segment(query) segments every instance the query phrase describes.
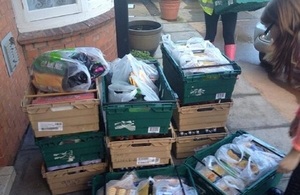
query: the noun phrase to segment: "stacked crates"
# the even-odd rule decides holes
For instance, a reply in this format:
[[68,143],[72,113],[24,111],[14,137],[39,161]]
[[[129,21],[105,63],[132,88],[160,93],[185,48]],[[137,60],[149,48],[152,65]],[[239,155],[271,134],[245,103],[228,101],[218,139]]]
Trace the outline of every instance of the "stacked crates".
[[103,122],[99,114],[99,106],[100,102],[99,95],[99,86],[96,81],[96,87],[86,92],[60,93],[41,93],[32,85],[29,86],[21,103],[24,110],[28,115],[35,138],[35,143],[40,149],[43,159],[41,171],[43,176],[47,182],[52,194],[61,194],[83,190],[91,188],[91,181],[94,175],[106,172],[107,168],[107,163],[104,138],[104,130],[99,128]]
[[[173,147],[173,151],[176,158],[184,158],[192,154],[197,150],[203,147],[213,143],[225,137],[228,132],[225,127],[229,112],[233,102],[231,98],[238,75],[241,73],[241,69],[236,63],[231,61],[227,64],[214,66],[214,67],[229,66],[233,70],[229,71],[210,72],[206,73],[201,71],[197,72],[194,71],[190,72],[191,68],[184,69],[175,61],[173,56],[172,56],[162,43],[161,48],[163,56],[163,71],[172,89],[177,93],[178,97],[177,106],[173,113],[172,119],[174,127],[177,131],[176,135],[176,140]],[[196,70],[201,68],[194,67]],[[205,68],[209,68],[209,66],[205,66]]]
[[149,63],[154,64],[158,71],[159,77],[154,83],[159,90],[159,101],[151,101],[137,100],[126,102],[110,102],[108,98],[108,87],[110,84],[110,76],[108,75],[102,79],[102,110],[105,121],[106,133],[106,141],[110,158],[110,167],[112,171],[139,168],[147,168],[155,166],[161,166],[168,165],[172,162],[171,155],[171,148],[174,141],[174,132],[172,126],[170,126],[172,116],[176,101],[175,96],[168,83],[164,75],[160,65],[156,60]]

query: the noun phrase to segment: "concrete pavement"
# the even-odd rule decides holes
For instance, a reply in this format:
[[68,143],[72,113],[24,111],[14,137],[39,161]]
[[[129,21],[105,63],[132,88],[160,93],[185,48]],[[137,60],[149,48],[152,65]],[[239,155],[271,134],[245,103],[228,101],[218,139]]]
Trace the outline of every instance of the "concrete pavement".
[[[258,52],[254,49],[252,36],[255,25],[259,19],[262,9],[254,12],[245,12],[239,13],[237,27],[237,48],[238,48],[236,60],[242,69],[242,73],[239,77],[232,97],[234,103],[229,115],[227,126],[231,133],[241,129],[246,131],[285,152],[288,152],[291,146],[287,131],[288,133],[289,124],[298,105],[297,100],[297,95],[290,90],[272,81],[268,76],[263,67],[259,65]],[[203,13],[200,8],[197,0],[183,0],[177,21],[170,22],[160,19],[159,12],[158,0],[128,0],[128,3],[135,5],[133,9],[129,9],[130,20],[143,19],[159,21],[163,26],[163,34],[170,34],[174,41],[187,39],[196,36],[203,36],[205,32]],[[42,177],[40,173],[40,167],[42,162],[42,158],[38,148],[34,144],[34,139],[30,128],[25,137],[24,142],[20,150],[14,167],[16,172],[16,177],[10,195],[25,194],[31,195],[33,194],[46,195],[50,194],[46,182]],[[219,22],[218,36],[215,42],[216,46],[223,50],[223,43],[221,35],[222,26]],[[282,189],[285,189],[289,176],[285,174],[278,187]],[[162,55],[159,47],[154,56],[161,62]],[[77,195],[90,194],[89,190],[70,194]]]

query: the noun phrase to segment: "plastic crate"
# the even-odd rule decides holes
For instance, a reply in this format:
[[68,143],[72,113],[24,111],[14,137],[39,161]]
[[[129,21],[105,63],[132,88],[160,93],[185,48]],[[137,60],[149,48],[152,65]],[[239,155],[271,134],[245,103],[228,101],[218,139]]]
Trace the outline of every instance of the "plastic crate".
[[161,49],[163,56],[163,70],[166,77],[170,85],[177,95],[178,95],[180,104],[185,105],[199,103],[207,103],[214,102],[217,100],[227,99],[231,99],[232,94],[238,75],[241,74],[241,68],[233,61],[228,65],[232,65],[233,71],[227,71],[211,73],[199,73],[187,74],[185,75],[183,70],[168,52],[162,43]]
[[181,131],[188,131],[200,129],[211,128],[222,127],[226,126],[227,121],[230,109],[233,104],[232,100],[225,100],[218,103],[200,104],[196,104],[188,106],[181,106],[177,103],[177,109],[174,110],[172,118],[176,125],[176,130]]
[[[214,155],[217,150],[224,144],[231,143],[234,138],[246,133],[247,132],[241,131],[237,131],[236,133],[228,136],[222,140],[213,144],[209,147],[203,149],[199,151],[194,155],[186,159],[184,163],[186,165],[190,168],[195,182],[195,185],[207,194],[226,195],[218,188],[205,177],[195,170],[196,164],[204,158],[209,155]],[[255,181],[245,188],[240,194],[245,195],[250,195],[265,194],[271,187],[275,187],[279,182],[283,174],[276,173],[276,168],[273,170],[265,174],[259,179]],[[256,138],[255,140],[259,145],[268,150],[276,154],[281,157],[283,157],[286,155],[284,153],[264,142]]]
[[94,177],[94,176],[105,173],[107,170],[107,163],[96,163],[98,164],[94,164],[82,166],[60,170],[48,172],[45,169],[43,165],[41,171],[43,177],[47,180],[48,185],[53,195],[58,194],[63,194],[89,189],[93,188],[92,187],[92,181]]
[[173,111],[176,105],[176,101],[175,94],[172,90],[164,75],[161,67],[157,61],[153,61],[153,64],[156,66],[159,73],[159,79],[155,83],[159,90],[160,101],[143,101],[121,102],[112,103],[108,102],[108,76],[102,79],[102,89],[102,101],[104,114],[106,129],[108,136],[121,136],[136,135],[159,134],[164,134],[168,132],[169,127]]
[[[44,137],[69,134],[76,133],[96,131],[100,130],[99,125],[103,122],[99,114],[100,95],[99,86],[99,79],[97,79],[96,88],[84,92],[54,93],[41,93],[31,84],[29,85],[21,102],[21,105],[23,112],[27,113],[29,119],[34,133],[34,137]],[[32,102],[38,98],[48,98],[42,103],[36,104]],[[91,93],[93,97],[86,99],[76,98],[80,95],[86,95]],[[66,100],[62,98],[68,96],[74,97]],[[50,98],[56,98],[56,101],[52,102]]]
[[57,136],[49,138],[36,138],[36,145],[39,147],[47,168],[49,170],[55,169],[56,166],[66,165],[70,164],[77,163],[81,164],[87,161],[96,160],[96,159],[104,161],[105,160],[106,150],[104,143],[104,132],[86,132],[82,133],[66,135]]
[[166,136],[154,138],[135,139],[131,140],[118,141],[114,141],[112,138],[106,137],[107,146],[109,150],[111,159],[111,165],[112,169],[126,168],[139,167],[151,166],[156,165],[166,165],[170,164],[171,160],[171,152],[172,144],[175,140],[174,130],[171,126],[169,132]]
[[214,10],[216,14],[222,14],[230,12],[252,11],[265,7],[270,0],[214,0]]
[[182,158],[186,158],[193,155],[197,151],[202,149],[203,148],[208,147],[212,144],[217,142],[221,140],[228,135],[228,131],[226,127],[218,127],[220,128],[216,128],[216,132],[212,133],[207,133],[203,130],[197,131],[200,133],[196,135],[180,136],[180,132],[177,131],[175,134],[176,135],[175,140],[172,147],[172,151],[176,158],[178,159]]
[[[183,178],[187,180],[186,184],[192,187],[195,187],[193,179],[190,170],[184,165],[179,165],[177,166],[170,166],[161,168],[157,168],[147,169],[136,170],[137,175],[141,178],[147,178],[151,176],[152,177],[160,175],[166,176],[175,177],[183,179]],[[105,184],[111,180],[118,180],[122,178],[122,176],[127,172],[111,172],[104,174],[95,176],[92,181],[92,195],[97,195],[97,192],[100,188],[105,186]]]

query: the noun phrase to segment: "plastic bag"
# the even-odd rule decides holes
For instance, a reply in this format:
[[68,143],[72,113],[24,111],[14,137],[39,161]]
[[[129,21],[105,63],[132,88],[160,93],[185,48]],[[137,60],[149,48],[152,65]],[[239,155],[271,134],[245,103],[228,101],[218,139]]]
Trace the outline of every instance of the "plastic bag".
[[70,59],[75,60],[80,62],[86,66],[91,76],[92,81],[93,80],[98,77],[100,76],[104,76],[108,73],[110,69],[109,65],[106,60],[105,60],[102,52],[98,48],[92,47],[79,47],[75,48],[71,48],[58,50],[54,50],[49,52],[50,55],[55,56],[66,59]]
[[136,84],[136,85],[140,90],[142,95],[144,95],[144,100],[149,101],[159,101],[158,92],[158,88],[146,74],[142,65],[143,65],[143,61],[139,61],[130,54],[128,54],[127,57],[132,68],[132,72],[130,75],[130,79],[132,79],[132,84]]
[[109,71],[110,68],[108,63],[105,60],[102,53],[99,49],[91,47],[80,47],[76,48],[64,49],[58,50],[54,50],[46,52],[37,57],[33,63],[32,68],[32,82],[36,87],[42,91],[47,92],[59,92],[80,91],[84,91],[89,89],[93,80],[98,77],[106,75]]
[[124,174],[122,178],[119,180],[112,180],[107,183],[106,184],[106,195],[110,195],[125,194],[127,193],[136,195],[137,193],[137,187],[135,184],[135,183],[138,179],[137,175],[136,175],[135,171],[131,171]]
[[237,175],[245,168],[248,162],[244,155],[244,152],[235,144],[230,143],[228,144],[223,145],[216,151],[215,156],[218,161],[223,167],[226,171],[230,172],[231,174],[236,176]]
[[32,78],[32,82],[34,86],[42,91],[47,92],[59,92],[80,91],[84,91],[89,89],[91,84],[91,79],[90,74],[86,66],[79,62],[79,61],[67,59],[55,56],[53,56],[49,53],[45,53],[36,58],[33,63],[31,76]]
[[128,58],[126,54],[124,57],[116,61],[112,67],[112,74],[111,83],[114,83],[125,82],[129,83],[129,78],[131,71],[132,73],[132,68],[130,64],[129,58]]
[[136,87],[125,82],[121,82],[117,83],[113,83],[108,86],[108,94],[109,102],[128,102],[134,99],[136,94],[137,94],[137,89]]
[[172,41],[171,36],[170,34],[164,34],[166,35],[162,35],[162,42],[164,46],[169,53],[176,48],[176,46],[174,42]]
[[130,54],[126,54],[123,58],[119,60],[113,65],[111,82],[112,84],[119,83],[117,84],[123,83],[127,83],[137,87],[138,93],[140,92],[144,96],[144,100],[149,101],[158,101],[159,99],[158,94],[158,90],[157,86],[152,82],[158,79],[158,72],[156,68],[154,65],[150,65],[138,60]]
[[154,64],[143,63],[145,62],[141,61],[139,61],[142,63],[142,66],[146,74],[151,80],[153,83],[157,80],[159,79],[159,74],[157,69]]
[[184,178],[179,178],[181,179],[181,183],[178,177],[160,176],[156,176],[152,179],[154,179],[154,186],[153,184],[154,191],[156,195],[182,195],[186,194],[193,195],[197,195],[197,191],[193,187],[186,185],[185,180]]
[[269,164],[267,161],[263,161],[265,160],[259,158],[259,156],[250,156],[247,162],[247,163],[246,167],[242,170],[238,176],[240,178],[248,185],[260,177],[267,170],[271,170],[267,168],[269,168]]
[[241,193],[238,191],[243,191],[245,187],[245,185],[242,180],[235,178],[229,175],[225,176],[221,179],[217,181],[215,185],[227,195],[237,195]]
[[219,165],[215,156],[209,155],[202,160],[202,163],[200,162],[197,163],[195,169],[197,171],[200,173],[210,181],[213,183],[217,181],[217,180],[221,178],[220,176],[222,176],[227,175],[227,174],[223,167]]
[[258,155],[267,160],[268,160],[271,165],[276,166],[282,158],[282,157],[274,153],[270,150],[255,141],[256,138],[249,134],[243,134],[233,139],[232,143],[236,144],[240,148],[248,154],[252,156],[254,155]]

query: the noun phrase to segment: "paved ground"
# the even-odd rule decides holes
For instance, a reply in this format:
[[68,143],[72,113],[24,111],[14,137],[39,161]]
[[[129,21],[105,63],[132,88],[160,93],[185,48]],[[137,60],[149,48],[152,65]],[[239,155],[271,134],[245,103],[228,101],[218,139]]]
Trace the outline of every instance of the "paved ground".
[[[239,77],[234,91],[233,98],[234,104],[230,111],[227,127],[232,132],[242,129],[265,141],[271,145],[285,152],[290,149],[290,139],[287,134],[290,121],[292,120],[295,111],[300,100],[300,94],[287,86],[270,78],[262,66],[260,66],[258,58],[258,52],[254,49],[252,36],[256,22],[259,21],[261,10],[253,12],[247,12],[239,13],[237,28],[237,55],[236,60],[242,69],[242,73]],[[203,20],[203,14],[198,4],[197,0],[183,0],[177,21],[170,22],[160,19],[159,14],[158,0],[129,0],[127,2],[135,5],[135,9],[129,9],[130,20],[141,19],[148,19],[155,20],[163,24],[163,33],[171,35],[174,41],[178,40],[187,39],[196,36],[204,35],[205,31]],[[42,159],[38,149],[34,144],[34,139],[31,131],[29,129],[15,164],[16,176],[10,195],[15,195],[20,194],[27,195],[37,194],[42,195],[46,195],[50,194],[45,181],[40,174],[40,170]],[[218,36],[214,44],[222,50],[223,46],[221,35],[222,26],[220,22]],[[279,184],[279,188],[285,189],[289,175],[285,175]],[[159,48],[154,56],[161,61],[162,56]],[[90,194],[89,191],[73,193],[71,195],[77,195]]]

